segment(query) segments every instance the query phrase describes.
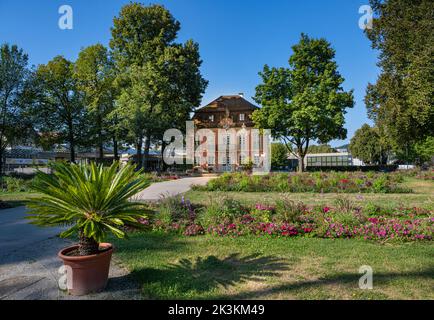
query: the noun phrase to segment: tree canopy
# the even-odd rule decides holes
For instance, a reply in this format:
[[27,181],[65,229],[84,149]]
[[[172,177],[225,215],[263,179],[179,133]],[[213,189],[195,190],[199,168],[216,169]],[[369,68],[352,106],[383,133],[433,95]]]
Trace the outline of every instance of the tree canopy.
[[271,166],[274,168],[282,167],[287,165],[288,161],[288,154],[289,154],[288,150],[284,144],[282,143],[272,143],[271,146]]
[[119,74],[116,84],[123,89],[118,101],[119,106],[117,113],[121,122],[128,124],[130,140],[136,145],[139,168],[142,164],[142,156],[143,140],[145,142],[143,163],[146,169],[146,162],[152,140],[161,140],[164,130],[180,124],[188,119],[190,113],[199,105],[203,93],[207,85],[207,81],[202,78],[200,70],[201,63],[198,44],[189,39],[184,45],[175,42],[181,24],[161,5],[154,5],[147,7],[136,3],[132,3],[123,7],[118,17],[114,19],[110,44]]
[[0,176],[3,168],[3,157],[6,147],[25,139],[28,134],[31,127],[28,119],[22,116],[23,110],[20,105],[20,100],[22,99],[23,91],[29,78],[30,72],[28,68],[28,55],[23,52],[23,50],[14,45],[3,44],[0,48]]
[[320,145],[310,145],[308,149],[308,153],[312,154],[315,153],[334,153],[337,151],[329,145],[327,144],[324,144]]
[[91,129],[91,140],[94,140],[99,150],[99,160],[102,161],[104,157],[104,143],[111,133],[110,128],[109,113],[113,111],[114,107],[114,101],[116,97],[113,95],[114,87],[114,78],[115,74],[112,61],[111,60],[107,48],[100,44],[96,44],[83,49],[80,53],[74,67],[74,76],[77,81],[77,86],[84,94],[84,102],[93,125]]
[[345,79],[339,74],[337,65],[334,60],[335,52],[325,39],[313,39],[302,33],[300,41],[297,45],[293,46],[293,54],[289,60],[290,68],[271,68],[266,64],[260,75],[263,83],[256,87],[256,95],[253,99],[263,107],[253,113],[253,120],[258,128],[271,128],[273,137],[284,141],[289,151],[294,153],[299,159],[299,170],[304,171],[304,158],[308,150],[310,143],[317,141],[324,144],[333,139],[345,139],[347,131],[344,127],[346,109],[354,106],[352,91],[347,92],[341,87]]
[[31,91],[31,96],[30,111],[35,129],[42,135],[51,136],[55,142],[67,141],[70,152],[70,161],[75,162],[76,147],[87,143],[88,131],[89,126],[83,99],[84,99],[83,93],[79,90],[76,78],[74,76],[74,63],[66,59],[62,56],[57,56],[44,65],[39,65],[34,75]]
[[365,123],[361,128],[356,131],[354,136],[351,140],[349,147],[352,155],[367,164],[384,164],[387,160],[387,154],[388,150],[381,138],[378,128],[372,127]]
[[365,100],[370,117],[382,131],[395,152],[403,154],[415,144],[426,139],[434,136],[434,32],[434,12],[431,0],[417,0],[413,1],[403,0],[371,0],[370,2],[375,14],[372,30],[367,30],[367,36],[372,42],[373,49],[379,50],[379,65],[381,72],[375,84],[369,84]]

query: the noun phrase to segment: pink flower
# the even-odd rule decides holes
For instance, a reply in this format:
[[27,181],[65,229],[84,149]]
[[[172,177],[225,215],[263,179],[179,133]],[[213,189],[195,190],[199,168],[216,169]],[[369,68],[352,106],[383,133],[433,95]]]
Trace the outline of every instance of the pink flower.
[[374,224],[377,224],[379,222],[378,218],[369,218],[368,221]]

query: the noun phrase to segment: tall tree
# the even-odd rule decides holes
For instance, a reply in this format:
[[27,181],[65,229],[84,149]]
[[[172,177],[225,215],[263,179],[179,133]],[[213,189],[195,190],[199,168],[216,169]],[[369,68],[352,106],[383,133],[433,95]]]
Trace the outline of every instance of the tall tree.
[[257,128],[271,128],[273,137],[284,141],[289,151],[299,158],[299,171],[304,171],[304,159],[311,142],[318,141],[322,143],[326,143],[333,139],[345,139],[347,131],[343,126],[345,122],[344,116],[347,108],[351,108],[354,104],[352,91],[346,93],[342,87],[344,79],[337,70],[337,65],[334,60],[335,52],[325,39],[312,39],[302,33],[300,42],[293,47],[293,54],[289,60],[290,68],[271,68],[266,64],[260,75],[262,79],[262,84],[258,85],[256,89],[255,101],[263,107],[253,113],[253,119]]
[[425,140],[417,143],[414,148],[417,159],[416,159],[419,164],[424,164],[422,163],[428,162],[432,164],[434,164],[434,137],[427,137]]
[[30,107],[35,129],[41,134],[55,136],[58,142],[68,142],[70,153],[70,161],[75,163],[76,157],[76,147],[84,143],[88,136],[88,121],[83,99],[83,95],[78,88],[77,82],[74,76],[74,64],[70,61],[61,56],[57,56],[45,65],[39,65],[35,73],[33,83],[33,99]]
[[20,49],[15,45],[2,44],[0,48],[0,176],[3,171],[3,162],[5,149],[14,143],[25,137],[26,130],[28,127],[28,119],[21,117],[22,111],[19,101],[29,76],[28,63],[28,56]]
[[365,100],[368,110],[368,115],[385,134],[397,154],[406,154],[417,143],[434,136],[434,32],[434,12],[432,0],[369,0],[375,14],[372,30],[367,30],[367,35],[372,42],[373,48],[379,50],[379,65],[381,72],[375,84],[369,84]]
[[349,147],[352,155],[357,158],[368,164],[384,164],[387,162],[388,150],[389,152],[387,145],[385,145],[381,138],[378,128],[372,127],[365,123],[361,128],[356,131],[354,136],[351,140]]
[[110,123],[107,115],[113,110],[114,104],[113,86],[114,78],[114,70],[107,50],[101,43],[87,47],[81,51],[75,64],[74,75],[77,80],[78,88],[84,92],[84,99],[89,115],[92,119],[94,125],[92,130],[96,136],[95,140],[98,147],[99,161],[103,161],[104,157],[104,144],[108,138]]
[[324,144],[320,145],[310,145],[308,149],[308,153],[312,154],[317,153],[334,153],[337,151],[329,145],[327,144]]
[[286,166],[288,162],[288,151],[286,147],[283,143],[272,143],[271,146],[271,165],[273,168]]
[[[136,145],[138,165],[147,167],[147,160],[152,139],[160,139],[164,129],[171,125],[187,120],[191,111],[199,104],[207,83],[202,77],[199,70],[201,63],[198,45],[190,40],[183,44],[174,43],[181,24],[161,5],[154,5],[147,7],[137,3],[132,3],[122,8],[119,17],[115,18],[110,45],[112,49],[119,75],[116,82],[122,92],[118,101],[118,114],[123,124],[128,124],[130,138]],[[144,150],[144,161],[142,161],[143,142],[145,143]]]

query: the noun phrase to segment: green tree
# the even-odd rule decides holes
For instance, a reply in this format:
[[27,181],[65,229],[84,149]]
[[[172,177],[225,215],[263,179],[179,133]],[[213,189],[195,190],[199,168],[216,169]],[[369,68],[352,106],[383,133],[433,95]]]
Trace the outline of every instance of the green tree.
[[55,137],[57,142],[68,142],[70,153],[70,161],[75,163],[76,155],[76,147],[83,144],[87,140],[88,134],[88,120],[85,109],[83,95],[78,88],[77,82],[74,76],[74,64],[70,61],[61,56],[57,56],[45,65],[39,65],[35,73],[32,86],[33,90],[29,109],[36,131],[42,135],[46,135]]
[[29,77],[28,62],[28,56],[20,49],[15,45],[2,44],[0,48],[0,177],[3,171],[3,162],[5,149],[13,144],[23,140],[28,132],[29,124],[28,119],[22,116],[23,111],[19,103]]
[[113,95],[114,87],[114,69],[107,50],[104,46],[99,44],[87,47],[81,51],[75,64],[74,75],[77,80],[79,90],[84,91],[84,99],[88,112],[93,124],[93,129],[97,146],[99,151],[99,160],[103,162],[104,156],[104,144],[111,133],[109,129],[110,125],[108,114],[113,111],[115,95]]
[[318,141],[322,143],[326,143],[333,139],[345,139],[347,131],[343,126],[345,122],[344,116],[347,108],[351,108],[354,104],[352,91],[346,93],[342,87],[344,79],[337,70],[337,65],[334,60],[335,52],[325,39],[312,39],[302,33],[300,42],[293,47],[293,54],[289,60],[290,68],[270,68],[267,64],[260,74],[263,83],[256,87],[255,101],[263,107],[253,113],[253,120],[258,128],[270,128],[274,138],[283,140],[288,150],[299,158],[299,171],[304,171],[304,159],[311,142]]
[[[132,3],[122,8],[119,17],[115,17],[110,44],[119,74],[116,82],[121,91],[118,101],[117,113],[121,126],[129,128],[128,139],[136,145],[138,165],[147,167],[147,160],[152,140],[160,140],[164,129],[179,124],[188,119],[190,112],[199,105],[203,93],[207,85],[200,73],[201,62],[198,45],[191,40],[182,45],[175,42],[180,25],[164,7],[159,5],[154,5],[147,7],[137,3]],[[144,152],[144,161],[142,161],[143,141],[145,141]]]
[[383,164],[387,162],[388,147],[384,143],[381,138],[378,128],[372,127],[365,123],[361,128],[356,131],[354,136],[351,140],[349,147],[349,149],[352,155],[357,158],[368,164]]
[[372,30],[367,30],[367,35],[372,42],[373,48],[379,51],[379,65],[381,72],[375,84],[369,84],[365,100],[370,118],[374,120],[377,127],[381,129],[397,154],[405,155],[417,143],[434,134],[434,32],[434,15],[433,4],[431,0],[418,0],[414,1],[406,0],[371,0],[370,2],[375,14]]
[[414,148],[415,150],[416,156],[419,163],[422,164],[426,162],[430,162],[432,163],[434,159],[434,137],[430,136],[432,137],[427,137],[424,141],[416,143]]
[[308,153],[313,153],[311,154],[318,153],[334,153],[337,151],[329,145],[327,144],[323,144],[321,145],[313,145],[309,146],[308,151]]
[[286,146],[282,143],[272,143],[271,146],[271,166],[275,168],[278,167],[282,167],[287,165],[288,159],[288,150]]

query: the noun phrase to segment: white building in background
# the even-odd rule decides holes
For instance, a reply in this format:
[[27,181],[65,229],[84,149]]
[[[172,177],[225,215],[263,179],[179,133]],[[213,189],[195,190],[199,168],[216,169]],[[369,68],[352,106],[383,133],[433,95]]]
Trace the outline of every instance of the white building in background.
[[[331,167],[354,166],[365,166],[365,163],[359,159],[353,158],[350,152],[341,149],[340,148],[341,152],[331,153],[315,153],[307,154],[304,160],[305,167]],[[294,155],[290,155],[288,159],[293,160],[298,159]]]

